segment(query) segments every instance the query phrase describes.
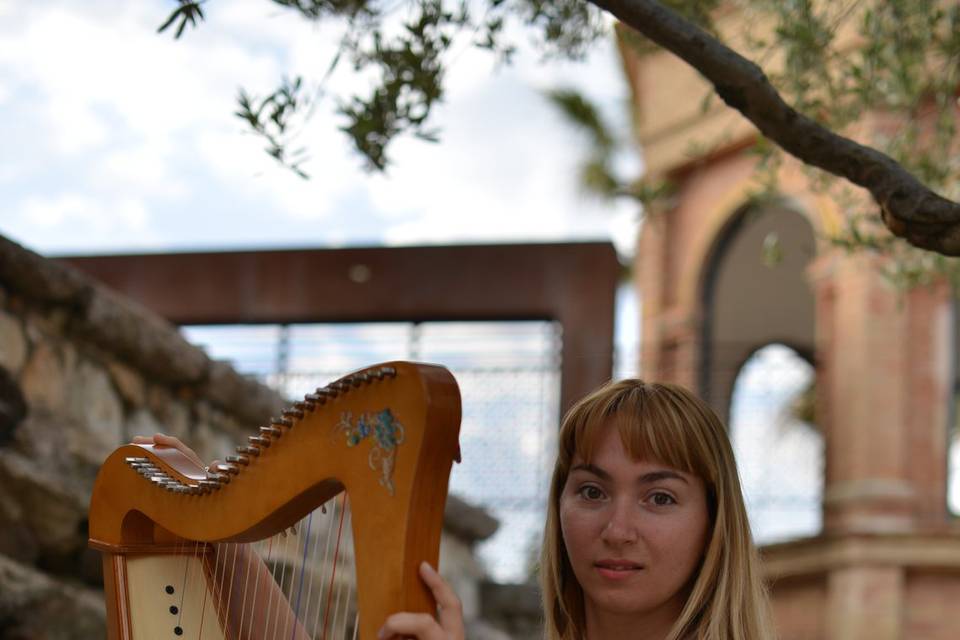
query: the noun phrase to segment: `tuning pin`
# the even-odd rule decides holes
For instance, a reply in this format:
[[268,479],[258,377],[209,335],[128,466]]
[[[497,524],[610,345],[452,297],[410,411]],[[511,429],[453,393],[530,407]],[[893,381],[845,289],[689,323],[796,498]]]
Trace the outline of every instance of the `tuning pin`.
[[237,465],[228,463],[223,463],[215,465],[210,469],[216,473],[227,473],[231,474],[236,475],[240,472],[240,468]]
[[250,461],[250,457],[243,455],[227,455],[226,458],[226,462],[236,464],[248,465]]
[[[365,372],[361,372],[355,376],[359,382],[363,383],[367,383],[371,382],[371,377],[369,373]],[[359,384],[355,385],[359,387]]]
[[291,420],[296,419],[298,420],[304,418],[304,411],[294,405],[294,408],[284,409],[281,413],[282,416]]
[[261,436],[249,436],[248,441],[253,445],[265,448],[270,446],[271,442],[270,438]]
[[265,426],[259,428],[260,434],[264,436],[277,438],[281,436],[282,432],[279,428],[272,426]]
[[239,446],[235,449],[239,454],[249,456],[260,456],[260,448],[255,446]]
[[277,425],[284,426],[289,428],[293,427],[293,420],[289,418],[285,417],[272,417],[270,421],[271,425]]
[[395,367],[386,366],[384,367],[380,367],[378,371],[382,372],[383,376],[392,378],[396,377],[397,373]]
[[213,472],[215,473],[208,473],[207,480],[212,481],[221,485],[228,484],[230,481],[230,476],[227,474]]

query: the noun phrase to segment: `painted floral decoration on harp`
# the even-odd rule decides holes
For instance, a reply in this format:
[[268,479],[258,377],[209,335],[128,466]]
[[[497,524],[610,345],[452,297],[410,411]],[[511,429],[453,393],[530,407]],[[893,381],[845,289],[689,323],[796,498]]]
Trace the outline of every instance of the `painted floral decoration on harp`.
[[388,408],[378,412],[369,412],[361,414],[354,424],[351,412],[344,412],[334,433],[345,432],[348,447],[355,447],[372,435],[374,443],[368,457],[370,468],[381,473],[379,481],[392,497],[395,491],[392,478],[397,446],[404,442],[404,428]]

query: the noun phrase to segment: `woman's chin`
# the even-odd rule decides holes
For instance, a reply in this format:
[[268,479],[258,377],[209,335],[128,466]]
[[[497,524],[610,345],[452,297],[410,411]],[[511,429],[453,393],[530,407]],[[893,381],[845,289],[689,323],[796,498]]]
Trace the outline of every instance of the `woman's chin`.
[[656,603],[649,601],[649,594],[642,590],[609,587],[598,589],[587,597],[599,611],[619,616],[641,615],[656,607]]

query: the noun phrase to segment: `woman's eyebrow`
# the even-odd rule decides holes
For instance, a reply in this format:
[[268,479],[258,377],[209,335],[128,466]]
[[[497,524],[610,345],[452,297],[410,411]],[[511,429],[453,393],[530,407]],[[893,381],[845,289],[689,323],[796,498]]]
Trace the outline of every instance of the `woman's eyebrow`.
[[680,474],[676,472],[668,470],[661,470],[643,474],[638,478],[638,482],[642,484],[647,484],[669,479],[676,479],[688,484],[689,484],[688,480]]
[[[671,470],[657,470],[642,475],[637,478],[637,484],[648,484],[670,479],[675,479],[683,482],[689,484],[688,480],[679,473]],[[572,467],[570,472],[577,471],[585,471],[599,477],[604,480],[611,480],[612,476],[602,468],[592,464],[580,464]]]
[[605,480],[610,480],[612,479],[611,475],[601,468],[592,464],[580,464],[572,467],[571,472],[580,470],[589,472]]

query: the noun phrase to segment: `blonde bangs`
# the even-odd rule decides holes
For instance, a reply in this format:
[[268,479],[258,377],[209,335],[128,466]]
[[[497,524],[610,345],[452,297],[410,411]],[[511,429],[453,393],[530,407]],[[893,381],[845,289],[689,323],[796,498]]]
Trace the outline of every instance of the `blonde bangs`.
[[715,479],[715,471],[710,463],[710,448],[703,433],[689,427],[704,419],[698,410],[687,401],[687,392],[678,393],[672,385],[656,384],[638,384],[639,381],[625,380],[602,389],[571,410],[561,435],[561,446],[572,459],[574,455],[587,462],[591,461],[595,445],[601,432],[609,425],[616,426],[625,450],[632,459],[655,461],[680,471],[697,475],[708,481]]

